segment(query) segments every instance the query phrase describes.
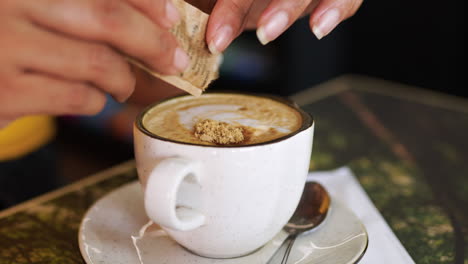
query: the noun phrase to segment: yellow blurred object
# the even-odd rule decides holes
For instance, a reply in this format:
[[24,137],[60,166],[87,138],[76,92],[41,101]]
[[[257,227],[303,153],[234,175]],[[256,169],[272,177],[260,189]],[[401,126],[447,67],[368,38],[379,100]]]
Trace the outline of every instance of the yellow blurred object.
[[14,121],[6,127],[0,130],[0,161],[4,161],[19,158],[36,150],[50,141],[54,137],[56,130],[55,123],[53,117],[40,115],[41,116],[27,116]]

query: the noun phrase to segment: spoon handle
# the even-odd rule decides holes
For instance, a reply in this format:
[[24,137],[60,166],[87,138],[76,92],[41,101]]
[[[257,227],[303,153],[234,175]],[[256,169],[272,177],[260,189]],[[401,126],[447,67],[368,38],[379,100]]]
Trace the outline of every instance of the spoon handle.
[[287,242],[287,247],[284,255],[283,256],[283,260],[282,258],[281,264],[286,264],[288,260],[291,250],[296,239],[297,235],[290,235],[285,242],[286,244]]

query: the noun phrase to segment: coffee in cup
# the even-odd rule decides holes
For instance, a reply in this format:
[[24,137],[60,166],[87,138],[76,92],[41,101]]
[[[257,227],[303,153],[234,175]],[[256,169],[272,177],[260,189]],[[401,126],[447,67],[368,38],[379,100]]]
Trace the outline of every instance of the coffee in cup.
[[311,153],[314,125],[312,118],[294,104],[281,98],[231,93],[210,93],[199,97],[183,96],[170,99],[150,106],[137,117],[134,130],[134,140],[136,164],[139,177],[144,193],[145,209],[149,218],[162,227],[174,240],[187,249],[201,256],[217,258],[231,258],[249,254],[264,245],[280,231],[292,215],[298,203],[306,181]]
[[222,142],[205,140],[196,134],[197,124],[205,125],[206,130],[215,129],[224,123],[232,128],[240,128],[243,134],[242,140],[227,142],[232,145],[249,145],[267,142],[283,137],[298,130],[302,123],[302,116],[295,108],[271,98],[240,94],[228,94],[219,93],[215,94],[206,94],[200,98],[187,96],[174,100],[169,100],[149,109],[143,118],[143,126],[151,133],[170,140],[187,143],[209,145],[222,144]]

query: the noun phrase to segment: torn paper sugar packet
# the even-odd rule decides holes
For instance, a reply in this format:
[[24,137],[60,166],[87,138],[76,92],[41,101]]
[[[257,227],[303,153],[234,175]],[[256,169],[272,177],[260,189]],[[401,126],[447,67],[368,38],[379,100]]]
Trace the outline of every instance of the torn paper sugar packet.
[[208,21],[209,15],[182,0],[172,0],[179,12],[181,19],[170,31],[174,34],[181,48],[186,51],[190,58],[190,63],[186,70],[179,75],[163,75],[155,72],[147,66],[134,58],[128,57],[126,58],[129,62],[142,69],[154,76],[167,82],[195,96],[201,95],[207,88],[211,82],[218,78],[219,72],[219,67],[222,61],[222,54],[212,54],[209,50],[205,40],[206,27]]

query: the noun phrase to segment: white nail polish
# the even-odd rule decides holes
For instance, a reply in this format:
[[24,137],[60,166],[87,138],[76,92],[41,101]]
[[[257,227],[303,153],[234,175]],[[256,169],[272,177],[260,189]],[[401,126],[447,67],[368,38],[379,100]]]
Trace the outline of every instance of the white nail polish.
[[275,39],[286,30],[289,22],[289,17],[288,13],[284,11],[280,11],[272,16],[264,25],[260,26],[257,30],[257,37],[262,44],[264,45],[271,41]]
[[209,50],[212,54],[218,54],[219,52],[216,48],[215,44],[214,46],[214,41],[211,41],[208,46]]
[[172,25],[177,23],[179,21],[180,17],[179,13],[177,9],[171,1],[172,0],[167,0],[165,8],[166,16],[166,17],[170,22]]
[[233,30],[231,26],[225,25],[219,28],[216,33],[213,39],[209,44],[208,47],[209,49],[212,54],[218,54],[225,50],[229,44],[232,40]]
[[262,45],[266,45],[269,42],[267,38],[263,27],[259,27],[256,32],[257,37],[260,42]]
[[223,62],[224,60],[224,55],[222,54],[220,54],[217,59],[216,64],[217,68],[219,68]]
[[337,26],[340,21],[341,16],[339,10],[335,8],[332,8],[324,13],[320,18],[317,23],[313,26],[312,30],[318,39],[322,39],[323,37],[327,35]]
[[175,51],[174,54],[173,60],[173,64],[178,70],[182,72],[183,71],[186,69],[188,65],[190,60],[188,56],[185,52],[185,51],[178,47]]

